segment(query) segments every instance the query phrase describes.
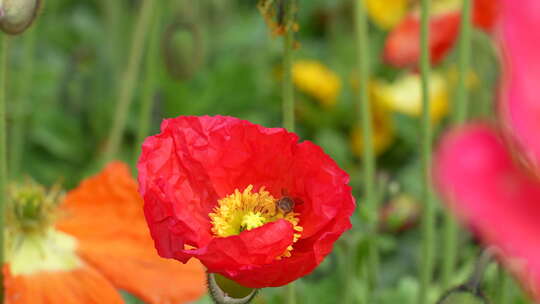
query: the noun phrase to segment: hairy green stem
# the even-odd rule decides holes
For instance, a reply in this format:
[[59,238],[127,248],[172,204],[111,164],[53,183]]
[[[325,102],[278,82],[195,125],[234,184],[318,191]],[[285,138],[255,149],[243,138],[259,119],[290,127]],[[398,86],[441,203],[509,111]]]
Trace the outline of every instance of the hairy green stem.
[[161,24],[160,20],[162,15],[161,9],[162,5],[160,3],[156,3],[155,12],[153,17],[151,33],[150,33],[148,49],[145,60],[145,81],[143,85],[142,96],[142,101],[139,115],[137,135],[134,150],[134,163],[135,163],[140,153],[142,143],[144,139],[148,134],[150,126],[151,117],[159,75],[159,63],[157,59],[159,58],[160,34]]
[[155,0],[144,0],[141,5],[140,11],[136,21],[135,30],[130,50],[128,65],[120,83],[118,99],[112,128],[109,134],[103,158],[103,164],[113,159],[121,146],[121,140],[125,129],[126,121],[130,105],[133,98],[136,81],[139,73],[141,59],[144,47],[143,46],[148,32]]
[[[461,31],[459,43],[458,72],[458,85],[457,87],[453,121],[457,125],[463,124],[467,116],[468,94],[466,86],[466,82],[469,70],[470,63],[471,43],[471,0],[463,0],[461,19]],[[444,230],[444,239],[442,273],[443,288],[448,288],[451,284],[451,279],[455,271],[458,249],[457,251],[458,228],[457,224],[451,213],[447,213],[445,217]]]
[[420,66],[422,82],[422,100],[423,100],[421,157],[423,189],[422,198],[424,204],[423,208],[422,223],[422,238],[420,272],[420,286],[418,303],[423,304],[428,304],[428,293],[433,275],[434,259],[435,210],[433,200],[433,195],[431,187],[432,138],[433,134],[430,113],[430,98],[429,94],[430,78],[429,28],[430,4],[430,0],[421,0],[421,51]]
[[25,138],[25,126],[27,118],[27,100],[29,100],[32,83],[32,77],[34,70],[34,57],[36,34],[36,29],[35,26],[30,28],[22,38],[23,42],[22,61],[23,65],[21,71],[18,76],[18,94],[17,98],[13,100],[13,109],[12,130],[10,136],[10,148],[9,159],[10,169],[9,171],[12,178],[17,178],[20,172],[20,168],[24,153]]
[[118,48],[121,44],[120,40],[121,32],[122,17],[123,7],[122,1],[101,0],[101,4],[105,14],[105,18],[107,29],[107,47],[110,58],[109,64],[112,66],[111,72],[113,72],[113,79],[119,75],[118,71],[121,60],[121,54],[122,48]]
[[369,35],[368,33],[366,13],[363,1],[354,0],[355,32],[355,40],[357,48],[357,61],[358,77],[360,86],[359,95],[356,99],[356,107],[362,132],[363,152],[362,156],[364,180],[364,196],[365,208],[360,209],[366,216],[369,229],[368,258],[366,261],[368,285],[367,291],[371,291],[376,286],[379,262],[377,243],[377,222],[378,206],[375,188],[375,175],[376,165],[374,152],[373,133],[372,127],[373,121],[371,106],[368,91],[368,86],[370,74],[369,67]]
[[[0,35],[0,94],[0,232],[2,232],[4,231],[4,215],[7,193],[7,179],[6,138],[6,102],[5,87],[7,76],[7,58],[9,39],[6,35]],[[4,262],[4,234],[0,233],[0,262],[3,266]],[[4,288],[3,284],[0,284],[0,303],[4,303]],[[0,282],[3,282],[3,273],[0,273]]]
[[486,270],[493,260],[494,252],[493,248],[485,248],[482,252],[479,258],[476,263],[474,271],[467,282],[466,285],[468,289],[475,293],[477,293],[479,289]]
[[[286,28],[283,41],[284,45],[283,60],[283,85],[282,89],[283,99],[283,125],[289,132],[294,132],[295,126],[295,115],[294,111],[295,107],[294,92],[294,86],[292,78],[292,73],[294,45],[294,28],[295,20],[296,0],[290,0],[286,2],[284,23]],[[287,287],[287,295],[286,304],[296,304],[296,291],[294,283],[290,283]]]
[[462,124],[465,120],[467,116],[468,96],[466,85],[470,65],[471,47],[471,0],[463,0],[461,24],[461,31],[459,43],[458,70],[458,85],[456,94],[455,113],[454,122],[457,124]]
[[293,26],[295,21],[294,18],[294,11],[296,7],[296,1],[292,0],[287,1],[286,16],[284,21],[287,28],[284,38],[283,69],[283,124],[285,128],[292,132],[295,130],[295,122],[294,109],[295,105],[294,96],[294,85],[292,79],[293,51],[294,53],[294,33]]
[[512,283],[512,279],[501,264],[499,264],[498,275],[498,280],[497,284],[498,289],[496,299],[497,299],[497,303],[502,304],[504,304],[511,303],[512,293],[511,295]]

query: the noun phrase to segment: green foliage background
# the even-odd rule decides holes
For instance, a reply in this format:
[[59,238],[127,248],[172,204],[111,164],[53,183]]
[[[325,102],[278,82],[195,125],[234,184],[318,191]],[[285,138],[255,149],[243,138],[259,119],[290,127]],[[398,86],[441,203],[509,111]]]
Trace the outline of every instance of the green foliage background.
[[[8,126],[10,132],[10,168],[17,179],[29,176],[49,186],[60,180],[67,190],[75,187],[80,180],[98,171],[107,136],[110,130],[116,103],[140,1],[128,0],[48,0],[36,24],[27,34],[12,39],[8,76]],[[282,43],[280,38],[272,38],[258,11],[254,0],[206,0],[191,1],[154,0],[161,15],[158,21],[158,35],[150,38],[148,43],[161,43],[156,58],[144,58],[119,157],[133,165],[140,150],[136,137],[144,85],[149,78],[156,79],[157,87],[151,92],[155,100],[151,124],[151,134],[156,133],[163,118],[185,115],[231,115],[270,127],[279,127],[281,123],[281,99],[280,68]],[[320,144],[350,175],[358,204],[362,205],[361,186],[361,162],[351,152],[349,136],[356,119],[353,109],[355,94],[352,84],[356,57],[355,52],[350,1],[338,0],[333,1],[312,0],[302,1],[298,15],[300,28],[297,38],[301,46],[295,54],[296,58],[320,60],[341,76],[343,87],[337,105],[331,109],[321,107],[308,96],[297,92],[297,106],[301,111],[297,128],[300,137]],[[356,213],[353,219],[354,228],[337,243],[334,251],[314,273],[297,281],[296,286],[299,303],[357,303],[363,291],[357,276],[363,271],[358,262],[366,253],[362,214]],[[419,230],[414,227],[401,233],[382,233],[379,240],[382,262],[380,284],[375,303],[414,303],[418,284],[416,277],[420,243]],[[389,180],[378,191],[383,202],[391,198],[388,183],[399,184],[399,193],[406,193],[417,199],[421,190],[418,150],[419,122],[413,118],[394,113],[393,120],[396,125],[396,143],[379,158],[379,174]],[[479,87],[471,91],[471,111],[475,117],[491,118],[498,73],[497,54],[489,37],[475,31],[473,42],[473,69],[480,81]],[[186,66],[197,54],[203,57],[202,64],[186,77],[175,79],[167,71],[161,45],[165,29],[177,20],[193,24],[200,33],[200,46],[194,50],[193,36],[187,31],[178,31],[171,37],[177,56]],[[387,33],[370,26],[371,70],[376,77],[392,80],[406,71],[391,68],[381,63],[381,50]],[[459,269],[454,276],[454,285],[461,284],[471,272],[478,249],[476,242],[469,234],[461,233]],[[485,284],[488,295],[498,304],[499,271],[494,267],[488,271]],[[255,303],[283,303],[284,292],[283,288],[265,289]],[[527,303],[518,288],[514,286],[507,303]],[[453,52],[437,69],[444,71],[455,64],[457,55]],[[434,303],[443,290],[435,285],[431,299]],[[126,303],[142,303],[131,295],[123,293]],[[22,143],[20,151],[11,148],[18,141]],[[438,125],[438,133],[445,128],[446,122]],[[211,303],[206,297],[196,303]]]

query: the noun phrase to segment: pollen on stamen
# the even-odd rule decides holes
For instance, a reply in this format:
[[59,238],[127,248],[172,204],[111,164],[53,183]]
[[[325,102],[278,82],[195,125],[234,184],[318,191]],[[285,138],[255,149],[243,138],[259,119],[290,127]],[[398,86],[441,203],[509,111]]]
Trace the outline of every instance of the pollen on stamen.
[[[217,237],[226,237],[239,234],[243,231],[257,228],[280,219],[285,219],[293,225],[294,233],[293,243],[297,242],[301,235],[303,228],[297,224],[299,223],[298,213],[290,212],[286,214],[276,206],[277,199],[272,196],[264,187],[261,187],[258,192],[252,192],[254,186],[250,185],[241,192],[238,188],[231,194],[219,200],[217,205],[209,215],[212,225],[211,231]],[[278,259],[290,256],[294,246],[290,245],[287,249]]]

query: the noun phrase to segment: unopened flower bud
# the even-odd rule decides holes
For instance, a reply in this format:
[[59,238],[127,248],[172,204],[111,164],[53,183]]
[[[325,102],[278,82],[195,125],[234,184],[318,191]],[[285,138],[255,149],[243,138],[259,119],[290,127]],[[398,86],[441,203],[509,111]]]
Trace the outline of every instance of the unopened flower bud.
[[41,4],[41,0],[0,0],[0,28],[3,32],[14,35],[19,34],[26,30],[36,18]]

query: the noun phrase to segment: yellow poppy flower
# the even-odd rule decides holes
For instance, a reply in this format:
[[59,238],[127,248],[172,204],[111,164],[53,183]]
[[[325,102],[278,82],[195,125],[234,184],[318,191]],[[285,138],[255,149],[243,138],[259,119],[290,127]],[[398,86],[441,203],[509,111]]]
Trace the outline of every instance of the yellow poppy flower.
[[342,86],[341,80],[338,75],[324,65],[317,61],[311,60],[301,60],[294,63],[292,71],[293,82],[298,89],[308,95],[313,97],[325,107],[330,107],[335,105]]
[[408,4],[409,0],[365,0],[366,9],[369,16],[372,21],[378,26],[383,29],[388,30],[392,28],[400,22],[406,14],[408,9]]
[[[373,85],[373,93],[376,99],[379,100],[390,110],[415,117],[420,117],[422,113],[422,104],[421,81],[420,75],[416,74],[409,74],[391,83],[380,81],[375,81]],[[448,86],[444,78],[440,74],[433,72],[430,79],[430,114],[433,122],[439,122],[448,112]]]

